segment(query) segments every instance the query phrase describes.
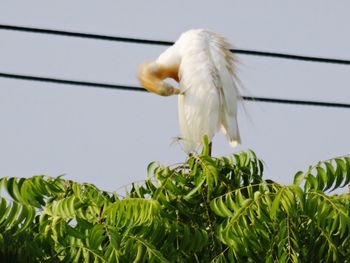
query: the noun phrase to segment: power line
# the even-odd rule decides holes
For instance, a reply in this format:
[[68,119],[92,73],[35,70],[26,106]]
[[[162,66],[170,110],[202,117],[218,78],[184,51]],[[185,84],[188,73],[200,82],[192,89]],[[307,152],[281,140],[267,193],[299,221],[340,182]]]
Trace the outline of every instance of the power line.
[[0,29],[7,30],[25,32],[31,33],[46,34],[65,36],[92,39],[108,41],[126,42],[131,43],[141,44],[158,45],[162,45],[169,46],[173,44],[173,42],[167,41],[159,41],[153,40],[141,39],[122,37],[111,36],[95,34],[75,32],[56,30],[36,28],[28,27],[5,25],[0,24]]
[[[134,43],[138,44],[159,45],[163,45],[168,46],[174,43],[170,41],[165,41],[133,38],[112,36],[103,35],[86,33],[74,32],[58,30],[46,29],[30,27],[17,26],[0,24],[0,29],[7,30],[25,32],[31,33],[46,34],[74,37],[93,39],[97,40],[112,41]],[[329,63],[346,65],[350,65],[350,60],[317,57],[297,55],[288,54],[272,52],[259,51],[239,49],[233,49],[230,51],[239,54],[268,57],[287,59],[306,61],[313,62]]]
[[280,53],[270,52],[260,51],[246,50],[238,49],[234,49],[230,51],[240,54],[269,57],[285,59],[297,60],[304,61],[312,62],[329,63],[333,64],[350,65],[350,60],[346,60],[330,58],[314,57],[308,56],[296,55]]
[[111,84],[103,83],[90,82],[71,80],[62,79],[45,77],[34,76],[24,75],[5,73],[0,72],[0,77],[13,79],[24,80],[42,82],[46,82],[59,84],[72,85],[78,86],[93,87],[100,88],[115,89],[122,90],[141,91],[147,91],[140,87]]
[[[85,33],[56,30],[8,25],[0,25],[0,29],[32,33],[58,35],[63,36],[84,38],[108,41],[113,41],[133,43],[139,44],[160,45],[170,46],[174,43],[169,41],[164,41],[132,38],[111,36]],[[13,74],[5,73],[0,73],[0,77],[44,82],[56,83],[61,84],[94,87],[114,89],[138,91],[146,92],[146,90],[140,87],[92,82],[78,81],[62,79]],[[269,57],[317,62],[341,64],[346,65],[350,65],[350,61],[338,59],[303,56],[279,53],[271,52],[258,51],[238,49],[233,49],[230,51],[240,54]],[[344,108],[350,108],[350,104],[324,102],[310,101],[292,100],[258,97],[243,96],[243,99],[249,101],[256,101],[274,103],[320,106]]]
[[[24,80],[31,81],[46,82],[60,84],[81,86],[90,87],[103,88],[112,89],[133,91],[144,92],[148,92],[148,91],[140,87],[124,85],[108,84],[106,83],[90,82],[71,80],[34,76],[24,75],[5,73],[0,73],[0,77],[14,79]],[[272,98],[260,97],[247,96],[243,96],[243,99],[247,101],[264,102],[271,103],[290,104],[295,105],[316,106],[325,107],[346,108],[350,108],[350,104],[341,103],[325,102],[314,101],[298,100],[293,100]]]
[[271,98],[263,97],[259,97],[243,96],[243,99],[247,101],[254,101],[261,102],[274,103],[291,104],[295,105],[314,106],[327,107],[346,108],[350,108],[350,104],[342,103],[325,102],[315,101],[296,100],[280,99]]

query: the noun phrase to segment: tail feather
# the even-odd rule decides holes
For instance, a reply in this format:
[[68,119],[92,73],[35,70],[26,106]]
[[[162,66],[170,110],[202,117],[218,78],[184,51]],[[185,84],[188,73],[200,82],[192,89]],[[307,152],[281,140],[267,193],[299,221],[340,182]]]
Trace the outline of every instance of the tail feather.
[[222,118],[222,124],[221,128],[227,139],[233,148],[235,148],[241,141],[238,125],[236,117],[232,116],[227,116],[227,115]]

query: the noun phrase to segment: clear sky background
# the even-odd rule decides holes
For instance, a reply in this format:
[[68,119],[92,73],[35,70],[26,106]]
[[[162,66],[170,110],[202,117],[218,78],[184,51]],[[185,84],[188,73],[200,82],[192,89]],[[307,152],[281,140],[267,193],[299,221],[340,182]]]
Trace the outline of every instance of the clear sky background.
[[[177,144],[171,145],[172,138],[179,135],[176,96],[165,98],[149,93],[92,88],[0,78],[0,176],[13,176],[26,177],[37,174],[56,176],[65,173],[67,178],[83,182],[90,182],[105,190],[122,190],[123,186],[131,182],[145,179],[147,163],[156,160],[165,165],[185,161],[186,155]],[[168,1],[155,0],[141,1],[77,1],[33,1],[3,0],[0,4],[0,24],[8,24],[88,33],[172,41],[176,40],[182,32],[194,28],[207,28],[225,35],[236,48],[345,59],[350,59],[349,11],[350,2],[345,0],[333,1],[190,1],[186,0]],[[314,164],[318,161],[350,153],[350,139],[349,109],[246,102],[238,117],[243,144],[233,151],[222,135],[218,134],[214,140],[214,156],[220,156],[247,149],[253,149],[266,163],[265,177],[284,183],[290,183],[296,170],[306,170],[309,164]],[[6,31],[0,29],[0,72],[137,86],[136,71],[139,63],[157,57],[165,47]],[[350,103],[350,66],[345,66],[240,55],[239,77],[244,85],[243,95],[279,98]]]

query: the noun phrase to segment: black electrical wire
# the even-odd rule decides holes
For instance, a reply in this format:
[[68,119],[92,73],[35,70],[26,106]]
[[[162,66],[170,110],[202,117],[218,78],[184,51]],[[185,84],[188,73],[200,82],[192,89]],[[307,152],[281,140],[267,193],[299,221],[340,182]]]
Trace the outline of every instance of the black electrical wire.
[[[82,86],[112,89],[133,91],[144,92],[149,92],[141,87],[132,86],[111,84],[94,82],[90,82],[71,80],[33,76],[15,74],[5,73],[0,73],[0,77],[14,79],[33,81],[46,82],[60,84]],[[272,103],[289,104],[297,105],[314,106],[326,107],[343,108],[350,108],[350,104],[341,103],[325,102],[314,101],[298,100],[293,100],[272,98],[260,97],[247,96],[243,96],[243,99],[247,101],[262,102]]]
[[[122,37],[110,36],[95,34],[83,33],[57,30],[28,27],[8,25],[0,24],[0,29],[7,30],[25,32],[32,33],[47,34],[74,37],[93,39],[99,40],[112,41],[134,43],[138,44],[159,45],[163,45],[168,46],[174,43],[170,41],[164,41],[144,39]],[[350,60],[317,57],[296,55],[280,53],[272,52],[259,51],[238,49],[232,49],[231,51],[238,54],[278,58],[314,62],[329,63],[346,65],[350,65]]]
[[45,77],[33,76],[16,74],[4,73],[0,72],[0,77],[13,79],[24,80],[42,82],[46,82],[59,84],[72,85],[78,86],[93,87],[99,88],[116,89],[122,90],[141,91],[147,91],[140,87],[111,84],[103,83],[90,82],[71,80],[62,79]]

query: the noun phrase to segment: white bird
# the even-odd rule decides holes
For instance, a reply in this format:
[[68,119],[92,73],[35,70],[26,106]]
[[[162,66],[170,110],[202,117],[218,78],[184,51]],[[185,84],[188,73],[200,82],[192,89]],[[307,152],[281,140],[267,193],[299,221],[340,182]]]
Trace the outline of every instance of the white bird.
[[[202,143],[203,136],[207,135],[211,143],[214,134],[221,128],[230,144],[234,147],[240,142],[240,137],[237,120],[237,104],[240,97],[237,86],[234,65],[235,60],[230,50],[230,44],[223,36],[207,30],[201,29],[194,29],[183,33],[177,41],[160,55],[156,61],[148,62],[141,65],[138,76],[141,84],[148,90],[163,96],[178,94],[178,105],[180,129],[185,151],[188,153],[196,151]],[[179,88],[175,88],[170,84],[164,81],[167,78],[172,78],[179,83]]]

